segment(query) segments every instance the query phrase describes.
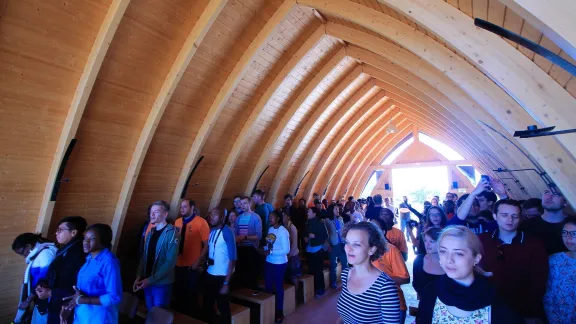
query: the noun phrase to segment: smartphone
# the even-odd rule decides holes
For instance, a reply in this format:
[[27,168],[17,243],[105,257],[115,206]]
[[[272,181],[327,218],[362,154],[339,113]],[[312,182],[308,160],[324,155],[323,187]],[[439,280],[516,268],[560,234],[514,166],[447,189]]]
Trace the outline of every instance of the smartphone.
[[[481,175],[481,179],[486,180],[489,184],[490,182],[490,177],[487,175]],[[487,190],[491,190],[491,187],[490,186],[486,186],[485,189]]]

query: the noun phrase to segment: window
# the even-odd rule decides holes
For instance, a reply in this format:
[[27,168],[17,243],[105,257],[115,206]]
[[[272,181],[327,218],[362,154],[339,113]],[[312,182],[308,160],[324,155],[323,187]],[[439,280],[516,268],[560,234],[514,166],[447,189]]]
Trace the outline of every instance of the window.
[[444,157],[450,161],[464,160],[464,157],[447,145],[419,131],[419,141],[427,145],[435,150],[439,153],[443,155]]
[[371,196],[371,194],[379,179],[383,172],[384,171],[374,171],[365,186],[364,189],[361,194],[360,197],[367,198],[365,197]]

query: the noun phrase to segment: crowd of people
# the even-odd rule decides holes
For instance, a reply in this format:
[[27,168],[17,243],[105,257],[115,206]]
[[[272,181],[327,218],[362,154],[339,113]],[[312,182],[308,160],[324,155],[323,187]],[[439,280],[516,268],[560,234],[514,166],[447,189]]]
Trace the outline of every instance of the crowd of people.
[[[562,214],[567,202],[558,191],[546,190],[541,199],[531,199],[521,202],[509,198],[501,182],[482,179],[471,193],[458,198],[455,193],[447,193],[443,202],[436,195],[421,213],[413,208],[406,197],[396,209],[390,199],[379,195],[357,200],[353,197],[329,202],[316,193],[310,206],[303,198],[295,205],[293,195],[285,194],[283,206],[276,209],[265,201],[265,193],[257,189],[251,197],[235,196],[231,208],[218,207],[201,216],[194,200],[184,199],[180,205],[180,217],[173,221],[169,219],[170,206],[162,200],[152,203],[140,235],[138,266],[132,288],[134,293],[141,294],[149,311],[156,307],[169,308],[210,323],[231,323],[229,291],[241,287],[269,292],[275,295],[275,321],[280,324],[284,318],[284,283],[291,283],[299,290],[298,280],[305,268],[314,278],[315,297],[321,298],[328,289],[338,289],[337,267],[340,262],[342,287],[336,310],[342,323],[404,323],[407,313],[407,306],[401,286],[411,282],[419,297],[417,323],[542,323],[561,324],[576,323],[576,219]],[[27,266],[15,323],[118,323],[118,311],[122,296],[122,281],[119,262],[112,251],[112,229],[106,224],[89,225],[80,215],[60,219],[56,232],[56,244],[32,232],[21,234],[13,241],[12,250],[26,259]],[[416,256],[411,278],[406,263],[410,250],[410,243]],[[325,260],[329,263],[329,287],[325,287],[323,271]]]

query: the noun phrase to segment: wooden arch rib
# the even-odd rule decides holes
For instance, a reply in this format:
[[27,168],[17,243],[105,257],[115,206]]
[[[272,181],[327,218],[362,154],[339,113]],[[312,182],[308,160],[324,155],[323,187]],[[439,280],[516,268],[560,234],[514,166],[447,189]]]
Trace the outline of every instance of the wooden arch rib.
[[274,79],[269,86],[252,111],[248,119],[243,126],[233,145],[231,150],[228,154],[223,168],[219,176],[210,204],[210,209],[217,205],[222,198],[223,192],[233,168],[239,156],[241,151],[249,137],[248,135],[256,123],[260,114],[261,114],[269,101],[276,92],[280,86],[300,61],[310,50],[316,46],[325,35],[325,28],[322,24],[316,30],[296,52],[290,59]]
[[97,35],[79,81],[66,118],[57,146],[53,161],[51,166],[43,196],[36,230],[46,236],[49,228],[54,206],[54,202],[50,200],[54,183],[67,147],[71,141],[76,135],[80,121],[93,88],[94,84],[112,40],[123,16],[131,0],[114,0],[110,5],[99,31]]
[[353,87],[355,83],[361,82],[360,87],[368,83],[369,79],[365,75],[362,79],[362,67],[358,64],[332,91],[314,111],[300,130],[292,142],[280,165],[267,196],[271,199],[273,204],[275,203],[278,190],[283,181],[289,176],[288,171],[290,164],[294,158],[294,156],[300,145],[306,138],[310,138],[310,134],[317,124],[322,115],[324,115],[335,102],[348,88]]
[[[398,87],[399,86],[395,80],[386,73],[371,67],[367,66],[364,71],[377,79],[376,84],[386,91],[387,94],[399,104],[404,104],[407,106],[415,106],[419,107],[427,112],[428,116],[434,116],[434,112],[440,110],[444,111],[444,109],[430,100],[424,98],[421,100],[412,93],[418,94],[418,90],[406,84],[403,89]],[[458,123],[453,123],[449,117],[442,115],[442,122],[447,119],[450,125],[445,127],[445,131],[452,133],[453,136],[460,134],[460,138],[465,149],[470,148],[473,153],[468,154],[476,157],[482,164],[483,156],[476,149],[476,144],[473,139],[469,139],[468,129],[460,129]],[[349,185],[347,176],[350,169],[355,163],[357,157],[353,157],[352,162],[346,161],[341,161],[346,167],[345,172],[340,173],[340,163],[333,172],[342,176],[336,187],[336,194],[340,194],[343,184]],[[365,143],[361,150],[357,150],[361,156],[364,149],[368,143]],[[385,83],[379,80],[386,80],[388,82],[396,83],[396,85]],[[430,118],[431,120],[436,118]]]
[[[378,107],[377,102],[390,99],[384,95],[384,91],[378,90],[378,92],[362,105],[362,107],[358,110],[356,114],[361,117],[349,128],[341,129],[335,137],[342,140],[348,140],[357,129],[361,125],[374,115]],[[308,200],[311,196],[318,178],[328,170],[322,168],[317,170],[319,171],[310,170],[311,175],[305,186],[303,197]],[[336,148],[340,150],[339,140],[334,140],[327,150],[329,152],[333,152]],[[323,165],[327,160],[331,161],[335,156],[330,154],[331,155],[324,154],[320,162]],[[340,121],[342,127],[350,122],[347,121],[353,116],[350,115],[346,116],[342,116],[347,119]],[[332,123],[336,123],[339,121],[334,121]],[[374,85],[373,81],[370,82]]]
[[145,124],[142,130],[130,162],[115,209],[114,216],[112,222],[112,229],[115,234],[113,246],[117,247],[124,220],[137,179],[143,162],[158,125],[171,98],[187,67],[203,39],[226,4],[227,0],[211,0],[206,6],[187,38],[166,77],[150,111]]
[[[323,164],[320,169],[326,169],[341,177],[336,182],[336,194],[342,193],[342,185],[349,185],[346,175],[356,160],[356,157],[350,162],[351,157],[347,154],[341,154],[345,158],[339,161],[335,168]],[[429,104],[421,102],[416,104],[415,101],[420,101],[412,95],[399,88],[403,86],[408,89],[412,89],[412,91],[419,91],[408,85],[399,84],[389,96],[399,102],[404,102],[406,97],[413,101],[405,103],[408,105],[417,105],[430,106]],[[483,156],[480,152],[476,151],[476,144],[473,140],[469,139],[469,131],[466,129],[460,130],[460,132],[454,132],[453,129],[459,129],[458,123],[447,128],[450,133],[451,131],[453,136],[460,135],[466,146],[472,148],[475,152],[468,155],[473,155],[482,162]],[[394,78],[387,75],[389,74],[380,71],[369,66],[364,67],[364,71],[377,79],[384,79],[390,82],[394,82]],[[392,90],[387,86],[382,86],[381,81],[376,81],[377,85],[386,90]],[[328,192],[332,192],[332,188],[334,188],[334,183],[330,183],[332,185],[328,188]],[[345,172],[341,174],[340,170],[342,166],[345,166]],[[429,100],[423,99],[425,100],[434,106],[434,103]],[[358,152],[359,150],[350,148],[351,151]],[[430,109],[431,116],[433,116],[433,109]],[[340,144],[335,147],[341,147],[344,145]],[[366,146],[369,143],[364,142]],[[450,118],[446,118],[444,119],[451,120]],[[328,178],[324,178],[325,182]],[[399,93],[400,97],[396,94]],[[435,106],[440,106],[436,104]]]
[[[372,148],[368,154],[369,157],[370,152],[376,151],[375,154],[379,154],[376,152],[383,152],[383,154],[390,151],[395,148],[398,143],[412,132],[412,129],[407,127],[390,136],[392,134],[387,134],[382,137]],[[351,195],[355,197],[359,197],[364,188],[364,187],[372,173],[370,167],[374,162],[375,158],[368,158],[368,162],[364,165],[360,165],[358,168],[363,171],[359,174],[363,175],[359,179],[357,184]]]
[[576,21],[573,16],[576,11],[576,2],[572,0],[557,0],[553,1],[531,0],[500,0],[503,4],[507,6],[528,22],[539,30],[574,59],[576,59]]
[[234,67],[218,93],[200,127],[188,154],[179,176],[177,184],[171,200],[171,211],[175,214],[180,198],[180,194],[185,184],[192,165],[196,162],[209,134],[213,127],[217,118],[240,81],[248,69],[255,56],[264,45],[282,20],[286,17],[295,4],[295,0],[285,0],[266,23],[253,40]]
[[[498,36],[476,28],[470,17],[445,2],[433,0],[378,0],[418,22],[454,48],[472,62],[513,98],[543,126],[555,125],[563,129],[571,128],[576,122],[576,112],[569,108],[576,106],[576,99],[571,95],[533,62]],[[376,10],[345,0],[320,1],[316,0],[305,0],[298,3],[311,4],[315,7],[319,5],[346,18],[386,37],[393,39],[412,52],[417,53],[424,59],[438,59],[438,54],[449,50],[417,30]],[[570,152],[573,157],[576,152],[576,135],[556,137]],[[512,113],[512,117],[517,115]]]
[[248,183],[246,187],[245,192],[249,194],[257,180],[257,178],[263,171],[267,163],[271,152],[280,136],[296,112],[309,96],[312,92],[322,81],[339,63],[347,57],[345,51],[342,47],[322,68],[304,88],[295,100],[284,114],[281,120],[268,140],[264,149],[258,160],[256,166],[252,172]]
[[[432,108],[433,103],[425,98],[421,100],[411,93],[418,91],[409,86],[404,90],[378,80],[376,84],[380,87],[401,107],[401,112],[410,107],[417,107],[426,113],[430,117],[434,115],[434,108]],[[342,193],[343,185],[350,187],[351,183],[349,173],[357,165],[356,161],[362,155],[365,159],[364,152],[372,143],[372,141],[365,141],[363,146],[359,149],[355,148],[355,152],[360,152],[355,156],[346,158],[339,163],[333,171],[341,176],[336,186],[335,195]],[[461,134],[462,146],[471,148],[474,151],[475,144],[472,140],[468,138],[469,136],[465,130],[456,131],[459,128],[450,121],[444,129],[445,132],[451,132],[455,134]],[[365,71],[377,79],[383,79],[387,78],[387,74],[366,66]],[[475,156],[478,160],[482,161],[482,156],[476,152],[466,152],[470,155]],[[443,116],[441,122],[444,123],[444,119],[450,120]],[[344,167],[344,172],[340,172],[341,167]]]
[[355,93],[341,108],[337,113],[333,115],[328,123],[324,127],[322,131],[311,146],[298,171],[289,191],[291,193],[295,191],[297,184],[312,164],[313,158],[323,151],[322,147],[323,145],[329,137],[334,137],[336,133],[338,133],[343,126],[347,124],[350,119],[357,111],[361,107],[380,90],[376,88],[373,82],[369,82]]
[[[400,23],[393,19],[362,6],[352,6],[353,10],[339,5],[327,5],[324,1],[306,0],[300,3],[352,21],[361,26],[389,37],[401,46],[411,50],[425,61],[441,71],[479,103],[484,110],[489,113],[510,133],[515,130],[522,129],[535,122],[526,111],[500,88],[479,71],[464,60],[430,38],[419,35],[412,37],[395,37],[396,33],[401,33],[396,29],[388,29]],[[556,183],[567,199],[572,203],[576,201],[576,164],[571,153],[567,152],[554,138],[541,138],[539,139],[526,139],[519,142],[522,147],[545,169]],[[327,34],[365,48],[386,57],[392,50],[370,41],[378,38],[356,30],[327,23]],[[408,69],[410,65],[421,66],[420,62],[413,62],[408,58],[397,63]],[[465,110],[469,107],[460,106]]]
[[[348,54],[353,57],[374,67],[396,77],[406,83],[412,85],[426,95],[439,104],[452,114],[455,119],[467,126],[474,135],[478,137],[493,154],[499,156],[509,169],[519,169],[532,167],[527,162],[526,157],[519,157],[509,154],[511,147],[510,143],[500,137],[492,138],[473,118],[487,122],[489,124],[496,125],[497,123],[490,115],[481,113],[478,109],[473,108],[478,105],[472,100],[459,88],[448,80],[445,76],[431,67],[430,71],[437,74],[434,79],[437,85],[441,86],[444,93],[435,88],[428,82],[421,77],[425,74],[421,68],[419,76],[418,76],[402,67],[379,55],[362,48],[353,45],[348,47]],[[536,175],[532,176],[522,173],[517,176],[525,186],[528,192],[532,196],[539,196],[541,192],[539,187],[534,184]],[[470,114],[465,112],[456,103],[469,108]],[[409,55],[406,53],[398,53],[401,55]]]
[[[496,150],[496,154],[507,157],[506,151],[494,144],[494,140],[489,136],[465,113],[458,113],[462,111],[430,85],[397,65],[394,64],[373,53],[355,46],[349,46],[346,51],[350,56],[364,62],[368,61],[371,65],[376,66],[401,78],[410,84],[417,84],[420,89],[425,88],[429,94],[431,91],[435,96],[436,100],[449,108],[452,113],[456,112],[456,118],[461,121],[465,122],[475,130],[475,134],[483,137],[491,150]],[[309,168],[309,163],[313,154],[318,153],[314,151],[310,151],[307,157],[302,164],[292,186],[291,192],[297,182]],[[528,188],[533,187],[530,180],[522,179]],[[460,93],[455,94],[455,98],[460,98],[465,97],[465,93]],[[322,134],[318,140],[321,142],[325,139],[326,135]],[[439,74],[436,79],[440,79],[444,78],[442,74],[438,73]],[[533,188],[532,193],[538,195],[537,189]],[[467,103],[470,107],[474,105],[469,99]],[[452,93],[457,92],[453,90],[458,89],[453,87]],[[320,146],[316,144],[314,147]],[[383,40],[378,41],[383,42]]]

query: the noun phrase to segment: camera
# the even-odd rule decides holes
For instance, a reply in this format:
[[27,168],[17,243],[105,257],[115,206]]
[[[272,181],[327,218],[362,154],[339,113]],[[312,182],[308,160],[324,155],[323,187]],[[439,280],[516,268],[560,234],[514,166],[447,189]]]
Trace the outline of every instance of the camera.
[[409,228],[413,228],[417,227],[419,223],[417,221],[413,220],[409,220],[408,222],[407,220],[407,225]]
[[210,258],[208,258],[207,261],[207,265],[209,266],[213,266],[214,264],[214,259]]

